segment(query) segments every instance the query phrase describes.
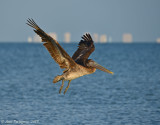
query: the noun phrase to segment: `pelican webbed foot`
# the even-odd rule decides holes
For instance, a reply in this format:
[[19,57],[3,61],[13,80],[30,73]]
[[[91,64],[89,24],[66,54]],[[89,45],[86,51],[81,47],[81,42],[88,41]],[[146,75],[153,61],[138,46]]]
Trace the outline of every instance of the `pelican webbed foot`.
[[64,95],[66,93],[70,85],[71,80],[69,80],[68,84],[64,92]]

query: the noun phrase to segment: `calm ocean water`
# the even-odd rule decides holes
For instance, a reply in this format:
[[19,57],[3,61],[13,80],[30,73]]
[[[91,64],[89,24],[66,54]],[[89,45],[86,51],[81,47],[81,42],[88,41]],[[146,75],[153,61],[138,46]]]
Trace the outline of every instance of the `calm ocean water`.
[[[40,44],[14,43],[1,43],[0,46],[0,125],[12,124],[13,125],[25,124],[42,125],[160,125],[160,44],[103,44],[96,44],[96,49],[90,58],[91,58],[105,67],[113,71],[115,75],[107,74],[98,70],[93,74],[81,77],[72,81],[69,89],[65,95],[58,93],[61,83],[53,84],[52,81],[56,75],[59,75],[63,72],[50,56],[47,50]],[[77,48],[77,44],[61,44],[71,56]],[[65,83],[64,89],[67,85]]]

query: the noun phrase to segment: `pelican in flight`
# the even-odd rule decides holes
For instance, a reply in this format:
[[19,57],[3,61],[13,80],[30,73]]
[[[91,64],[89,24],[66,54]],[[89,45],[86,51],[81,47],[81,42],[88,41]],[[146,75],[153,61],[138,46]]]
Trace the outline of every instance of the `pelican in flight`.
[[90,55],[95,49],[94,43],[90,34],[88,33],[82,36],[82,40],[79,42],[78,47],[78,48],[71,58],[67,52],[63,49],[57,41],[46,33],[37,25],[33,19],[28,19],[26,24],[34,28],[34,32],[38,34],[41,37],[43,44],[50,54],[55,61],[55,62],[59,64],[60,68],[64,69],[63,74],[61,75],[56,76],[53,81],[53,83],[57,83],[58,81],[62,81],[62,84],[59,91],[60,94],[62,90],[64,85],[64,81],[68,81],[68,84],[64,92],[64,94],[66,93],[69,87],[72,80],[80,77],[86,75],[94,73],[96,70],[97,69],[112,74],[114,73],[105,68],[100,65],[94,61],[88,58]]

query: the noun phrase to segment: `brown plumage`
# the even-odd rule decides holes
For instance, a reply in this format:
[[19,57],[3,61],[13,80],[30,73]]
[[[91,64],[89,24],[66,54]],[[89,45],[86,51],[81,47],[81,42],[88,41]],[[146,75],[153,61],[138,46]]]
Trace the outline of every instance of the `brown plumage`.
[[92,38],[91,38],[90,34],[85,34],[87,35],[83,35],[82,38],[83,40],[80,41],[78,45],[79,45],[77,51],[73,54],[72,58],[76,61],[75,62],[81,65],[86,66],[86,62],[91,53],[95,50],[95,49]]
[[88,58],[93,51],[95,50],[94,43],[90,35],[91,34],[86,33],[86,34],[82,36],[82,40],[79,42],[77,51],[73,54],[72,59],[68,54],[60,45],[56,40],[47,34],[37,25],[33,19],[28,19],[27,21],[29,22],[26,24],[34,28],[34,32],[38,34],[41,37],[43,44],[45,47],[49,52],[51,56],[55,61],[55,62],[59,64],[60,68],[64,68],[66,70],[64,70],[62,75],[59,75],[54,78],[53,83],[55,83],[61,80],[62,80],[62,84],[60,89],[59,92],[60,94],[64,84],[64,81],[69,81],[68,84],[68,85],[65,90],[64,93],[65,94],[69,87],[71,80],[75,79],[84,75],[90,74],[95,72],[96,69],[99,69],[105,72],[107,72],[112,74],[114,73],[110,71],[93,61],[94,60],[88,59]]

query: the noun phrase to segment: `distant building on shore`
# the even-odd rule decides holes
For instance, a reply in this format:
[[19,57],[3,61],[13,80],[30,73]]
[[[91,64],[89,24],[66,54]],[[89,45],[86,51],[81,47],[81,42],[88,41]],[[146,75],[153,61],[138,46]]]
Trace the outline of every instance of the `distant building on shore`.
[[64,42],[66,43],[70,43],[71,41],[71,34],[68,32],[67,31],[64,35]]
[[32,41],[32,37],[28,37],[28,42],[31,43]]
[[99,40],[99,35],[96,33],[94,33],[93,36],[93,40],[96,44]]
[[112,38],[111,35],[108,39],[108,42],[111,43],[112,42]]
[[133,41],[132,34],[128,33],[124,33],[122,39],[123,43],[132,43]]
[[100,43],[106,43],[107,41],[107,37],[104,33],[103,35],[100,35]]
[[160,38],[157,38],[156,42],[159,43],[160,43]]

